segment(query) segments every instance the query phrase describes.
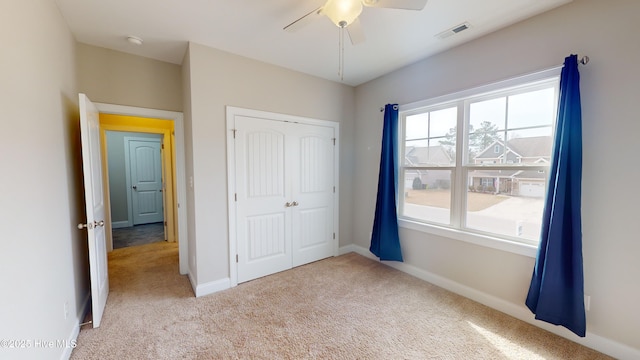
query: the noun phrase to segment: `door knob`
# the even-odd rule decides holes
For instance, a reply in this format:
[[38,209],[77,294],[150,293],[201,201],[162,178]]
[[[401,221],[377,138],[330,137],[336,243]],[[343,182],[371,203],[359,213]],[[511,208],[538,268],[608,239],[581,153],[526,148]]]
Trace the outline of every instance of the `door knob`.
[[293,206],[293,204],[289,202],[286,202],[285,205],[285,207],[289,207]]
[[83,223],[79,223],[77,226],[77,228],[81,230],[86,228],[89,229],[93,229],[94,225],[94,223],[89,223],[85,224]]
[[294,202],[290,205],[293,206],[297,206],[300,204],[296,201],[292,201]]
[[77,226],[77,228],[81,230],[87,228],[87,229],[91,229],[99,227],[104,227],[105,223],[104,220],[99,220],[101,221],[95,221],[92,223],[83,224],[85,223],[79,223]]
[[137,190],[137,186],[135,185],[134,185],[131,187],[135,190]]

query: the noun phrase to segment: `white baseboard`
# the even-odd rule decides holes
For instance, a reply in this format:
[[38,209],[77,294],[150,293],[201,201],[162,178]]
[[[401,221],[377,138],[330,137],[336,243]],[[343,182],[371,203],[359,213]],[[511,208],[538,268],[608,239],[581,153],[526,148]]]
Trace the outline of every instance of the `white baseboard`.
[[[465,297],[538,327],[574,342],[593,349],[618,359],[640,359],[640,349],[636,349],[592,333],[587,332],[585,337],[581,338],[564,328],[536,320],[534,316],[524,304],[520,305],[509,302],[494,296],[416,267],[412,265],[405,263],[382,261],[381,263],[399,270],[425,281]],[[340,254],[345,254],[351,251],[371,259],[378,261],[380,260],[367,249],[356,244],[352,244],[340,248]]]
[[118,228],[122,228],[129,227],[131,226],[128,221],[115,221],[117,222],[112,222],[112,224],[111,224],[113,229]]
[[188,276],[190,281],[194,292],[196,297],[199,297],[215,293],[221,291],[229,289],[231,286],[230,278],[226,278],[202,284],[197,284],[189,272]]
[[68,338],[66,344],[69,345],[65,347],[63,352],[60,358],[62,360],[67,360],[70,358],[71,354],[77,343],[77,339],[80,332],[80,325],[84,320],[88,312],[90,304],[90,298],[91,294],[92,293],[88,292],[84,300],[79,314],[76,314],[76,324],[73,328]]
[[359,253],[358,252],[356,249],[356,245],[351,244],[339,248],[338,251],[338,256],[353,252]]

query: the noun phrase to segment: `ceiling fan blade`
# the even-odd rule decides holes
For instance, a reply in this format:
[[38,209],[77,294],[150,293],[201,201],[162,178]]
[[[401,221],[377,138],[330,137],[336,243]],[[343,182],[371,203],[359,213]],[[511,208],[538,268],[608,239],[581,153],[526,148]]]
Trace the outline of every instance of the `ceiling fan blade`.
[[365,37],[359,18],[356,18],[351,24],[346,27],[346,29],[349,35],[352,45],[356,45],[365,41]]
[[319,7],[291,23],[282,29],[289,32],[295,32],[322,15],[321,10],[322,12],[322,7]]
[[362,0],[363,5],[371,7],[388,8],[402,9],[411,10],[422,10],[425,6],[428,0]]

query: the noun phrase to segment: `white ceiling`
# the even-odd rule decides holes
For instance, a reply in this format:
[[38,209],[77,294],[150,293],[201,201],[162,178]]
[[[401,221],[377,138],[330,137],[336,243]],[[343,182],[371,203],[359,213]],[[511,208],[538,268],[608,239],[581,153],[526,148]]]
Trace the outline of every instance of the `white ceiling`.
[[[334,81],[340,81],[338,74],[339,28],[324,16],[294,33],[283,31],[283,27],[324,4],[325,0],[55,0],[72,32],[79,42],[174,63],[181,64],[189,41]],[[374,8],[365,7],[359,19],[366,37],[366,42],[353,46],[346,35],[344,54],[344,83],[355,86],[416,61],[569,2],[572,0],[429,0],[422,11]],[[471,25],[470,29],[445,39],[434,36],[466,21]],[[128,34],[144,39],[143,46],[136,46],[126,41]]]

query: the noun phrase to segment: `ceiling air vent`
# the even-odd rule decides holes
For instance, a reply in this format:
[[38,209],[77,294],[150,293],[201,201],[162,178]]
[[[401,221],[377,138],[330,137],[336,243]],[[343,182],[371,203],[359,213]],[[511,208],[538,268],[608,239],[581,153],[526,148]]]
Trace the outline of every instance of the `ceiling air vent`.
[[434,36],[438,37],[436,38],[444,39],[448,37],[452,36],[466,30],[470,28],[471,26],[467,21],[463,23],[455,26],[440,33]]

